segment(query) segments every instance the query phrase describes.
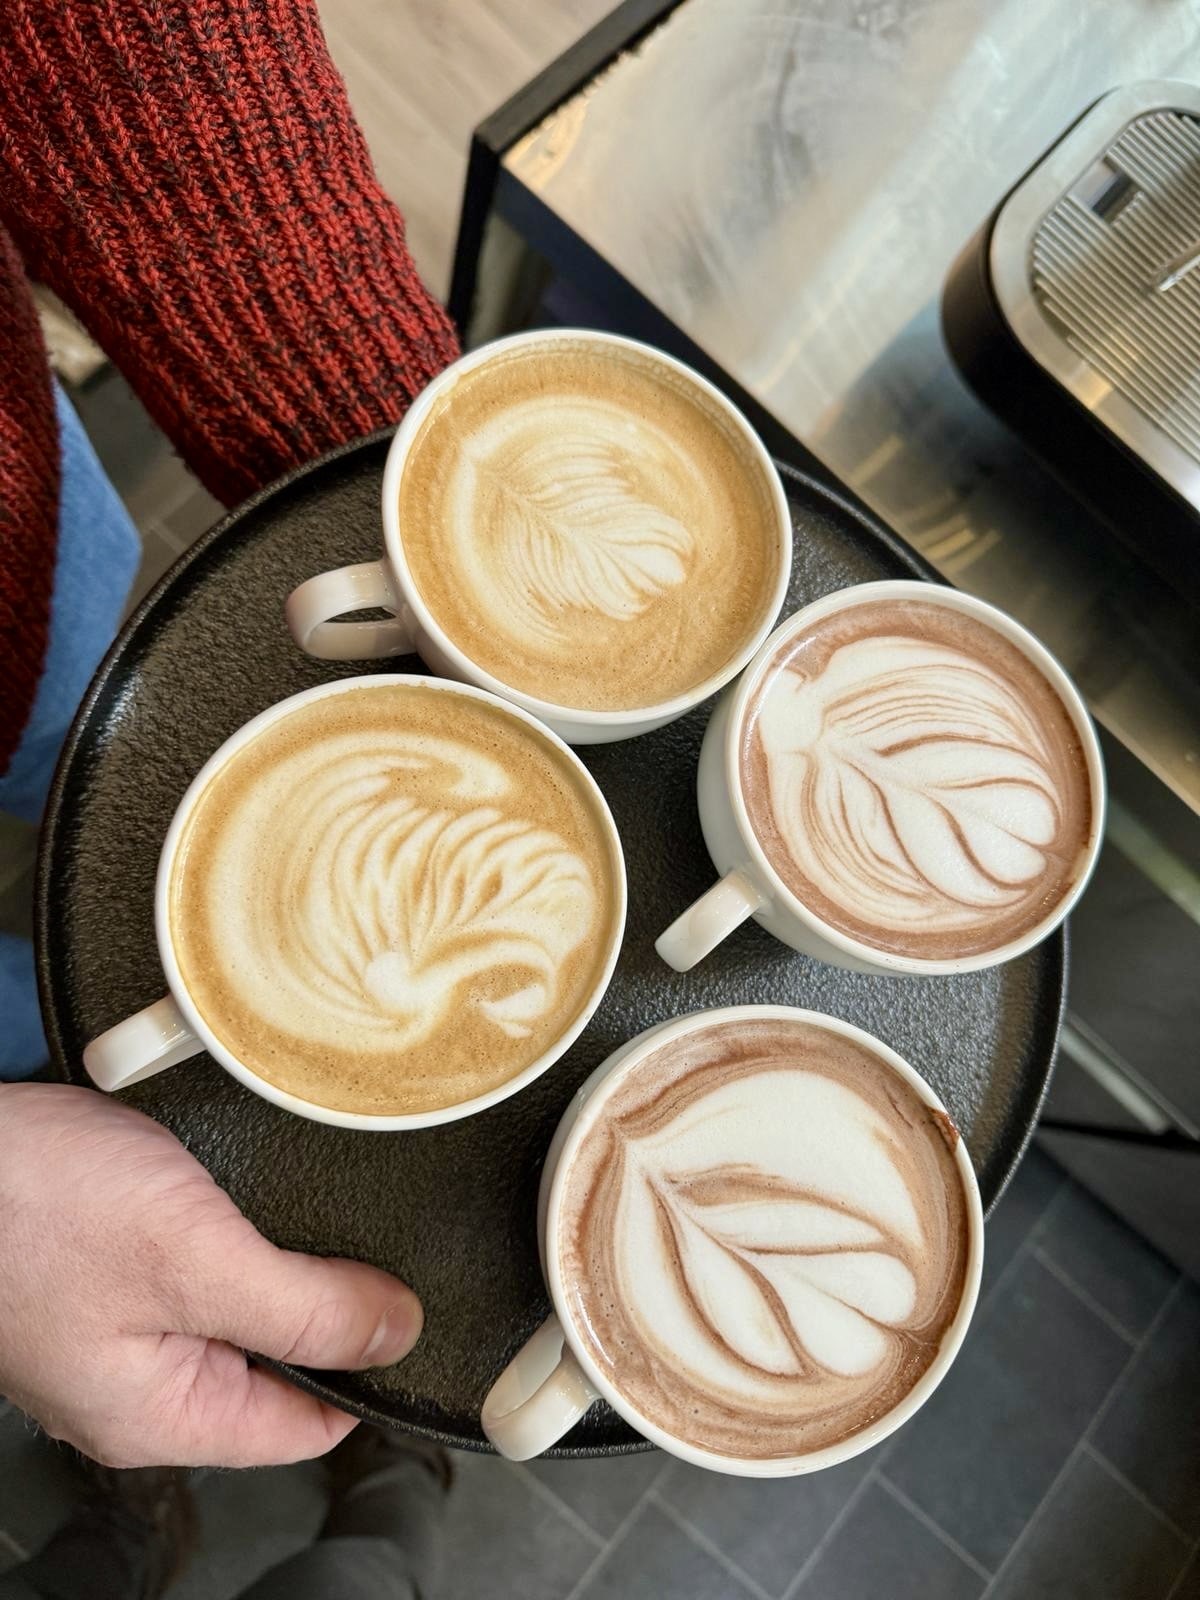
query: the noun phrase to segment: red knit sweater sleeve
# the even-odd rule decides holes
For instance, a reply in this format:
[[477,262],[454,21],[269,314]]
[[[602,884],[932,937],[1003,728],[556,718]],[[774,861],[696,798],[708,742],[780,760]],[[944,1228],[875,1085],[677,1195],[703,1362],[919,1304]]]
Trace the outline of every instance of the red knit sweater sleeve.
[[423,287],[406,248],[403,219],[381,190],[310,0],[6,0],[0,8],[0,216],[19,245],[30,271],[54,288],[98,339],[179,451],[213,493],[229,504],[323,450],[395,420],[423,385],[458,353],[454,332],[443,310]]
[[0,777],[6,772],[33,703],[47,642],[56,550],[60,461],[57,423],[47,361],[38,321],[20,262],[10,240],[0,226]]

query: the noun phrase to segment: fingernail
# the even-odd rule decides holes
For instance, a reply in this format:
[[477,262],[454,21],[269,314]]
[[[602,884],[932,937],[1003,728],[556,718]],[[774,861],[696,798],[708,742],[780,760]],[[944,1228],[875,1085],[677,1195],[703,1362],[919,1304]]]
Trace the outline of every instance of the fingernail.
[[404,1358],[411,1350],[420,1336],[423,1325],[423,1309],[417,1295],[410,1293],[394,1302],[381,1319],[363,1355],[363,1366],[387,1366]]

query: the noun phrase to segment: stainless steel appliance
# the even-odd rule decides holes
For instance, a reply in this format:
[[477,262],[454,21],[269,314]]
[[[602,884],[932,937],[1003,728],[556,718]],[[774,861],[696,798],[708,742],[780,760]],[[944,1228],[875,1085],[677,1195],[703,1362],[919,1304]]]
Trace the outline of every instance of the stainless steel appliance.
[[1149,82],[1116,89],[1092,105],[1014,187],[954,265],[943,300],[943,326],[950,353],[978,394],[1110,528],[1176,588],[1200,604],[1200,89],[1187,83]]

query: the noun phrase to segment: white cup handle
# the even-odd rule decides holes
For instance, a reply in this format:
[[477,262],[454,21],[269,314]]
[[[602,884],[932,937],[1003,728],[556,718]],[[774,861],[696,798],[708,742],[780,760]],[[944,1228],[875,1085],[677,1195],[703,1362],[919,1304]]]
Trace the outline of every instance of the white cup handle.
[[83,1053],[84,1066],[94,1083],[105,1092],[117,1090],[154,1075],[199,1053],[204,1047],[170,996],[166,996],[101,1034],[86,1046]]
[[763,904],[762,897],[743,874],[735,870],[728,873],[675,920],[657,939],[655,948],[666,963],[679,972],[689,971]]
[[561,1323],[552,1314],[512,1359],[491,1388],[482,1406],[481,1421],[485,1434],[498,1451],[508,1459],[522,1461],[538,1456],[558,1441],[600,1396],[565,1345]]
[[[311,577],[291,592],[285,603],[285,617],[294,641],[309,655],[328,660],[370,659],[414,652],[415,642],[409,616],[402,599],[396,593],[387,561],[379,560],[336,569]],[[381,608],[393,614],[385,620],[333,621],[346,612]]]

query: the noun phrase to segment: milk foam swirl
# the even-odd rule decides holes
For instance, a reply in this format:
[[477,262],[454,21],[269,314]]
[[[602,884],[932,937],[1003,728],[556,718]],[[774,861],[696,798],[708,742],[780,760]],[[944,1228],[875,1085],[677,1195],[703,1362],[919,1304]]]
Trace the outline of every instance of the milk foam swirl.
[[730,1454],[787,1455],[845,1435],[886,1408],[932,1360],[961,1288],[966,1233],[960,1185],[943,1138],[916,1096],[855,1045],[843,1046],[819,1030],[729,1024],[705,1045],[680,1047],[675,1063],[646,1067],[647,1086],[613,1109],[602,1154],[581,1166],[582,1186],[590,1180],[568,1269],[590,1281],[579,1293],[580,1319],[619,1388],[669,1431]]
[[651,495],[649,485],[687,472],[673,439],[645,423],[636,429],[622,408],[596,397],[583,402],[560,398],[551,411],[542,400],[513,405],[475,432],[462,448],[463,467],[453,491],[451,529],[463,567],[495,592],[498,619],[524,646],[534,641],[542,648],[568,647],[578,638],[579,618],[598,612],[617,621],[638,617],[656,597],[687,580],[694,540],[686,527]]
[[594,710],[649,709],[690,691],[725,670],[765,619],[778,572],[780,534],[774,489],[737,422],[690,378],[635,348],[566,335],[500,350],[456,375],[431,400],[409,446],[399,484],[398,519],[404,555],[415,590],[447,639],[500,682],[560,707]]
[[[511,782],[501,767],[459,743],[424,736],[416,748],[363,750],[355,739],[328,742],[294,758],[287,777],[288,827],[261,834],[254,801],[248,806],[242,848],[255,850],[267,898],[230,919],[230,961],[240,972],[270,971],[270,983],[256,983],[246,998],[279,1027],[301,1024],[306,1037],[336,1041],[351,1027],[400,1049],[423,1040],[444,1023],[452,1006],[477,1009],[505,1034],[522,1037],[555,1001],[559,966],[590,929],[597,899],[585,865],[556,835],[527,821],[514,820],[489,802],[506,796]],[[432,775],[439,768],[449,806],[436,808],[414,801],[405,790],[412,774]],[[494,996],[481,981],[495,969],[515,969],[523,975],[519,988]],[[239,849],[237,820],[228,821],[230,849]]]
[[373,1114],[401,1114],[458,1104],[510,1081],[560,1040],[592,996],[618,926],[619,869],[599,802],[567,753],[504,708],[401,679],[309,700],[259,733],[216,771],[190,813],[171,875],[171,927],[184,981],[205,1020],[236,1057],[273,1084],[321,1105]]
[[646,1284],[654,1283],[652,1326],[642,1330],[673,1353],[695,1381],[751,1406],[772,1405],[772,1376],[805,1376],[818,1369],[845,1376],[859,1376],[896,1362],[893,1339],[914,1309],[922,1232],[910,1194],[888,1151],[888,1125],[852,1092],[813,1075],[763,1073],[751,1079],[720,1085],[644,1138],[627,1137],[613,1248],[618,1293],[638,1306]]
[[878,631],[853,632],[855,617],[874,608],[867,604],[830,621],[830,638],[785,643],[752,708],[747,790],[753,824],[773,864],[800,899],[831,923],[879,947],[949,955],[996,947],[1045,916],[1065,890],[1087,838],[1087,782],[1080,742],[1060,701],[1032,663],[982,622],[948,613],[940,634],[937,606],[918,602],[896,613],[912,626],[889,626],[886,603],[879,603]]

